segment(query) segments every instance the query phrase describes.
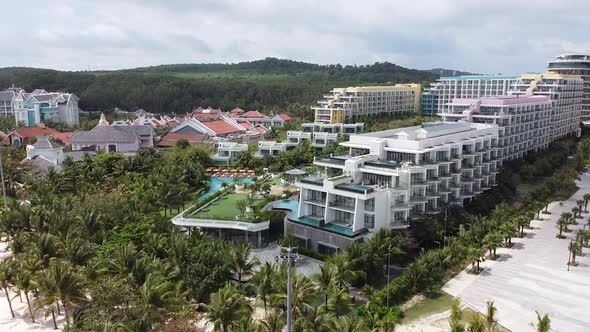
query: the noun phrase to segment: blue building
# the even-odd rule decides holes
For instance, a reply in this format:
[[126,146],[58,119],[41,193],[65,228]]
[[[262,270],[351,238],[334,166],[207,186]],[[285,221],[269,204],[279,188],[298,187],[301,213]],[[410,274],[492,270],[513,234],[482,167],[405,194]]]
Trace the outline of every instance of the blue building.
[[436,116],[438,107],[438,95],[432,89],[428,88],[423,91],[421,99],[421,115],[428,117]]

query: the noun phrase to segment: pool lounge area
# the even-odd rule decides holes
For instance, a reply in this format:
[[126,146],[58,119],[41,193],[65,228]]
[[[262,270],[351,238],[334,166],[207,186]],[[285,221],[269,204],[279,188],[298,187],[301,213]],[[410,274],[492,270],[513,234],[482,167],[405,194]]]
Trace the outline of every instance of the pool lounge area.
[[[202,194],[197,197],[197,201],[201,201],[212,195],[223,188],[223,183],[225,183],[228,185],[234,183],[234,179],[230,177],[226,178],[220,177],[213,177],[208,180],[209,190]],[[251,178],[243,178],[238,181],[239,184],[243,184],[248,185],[255,181]]]

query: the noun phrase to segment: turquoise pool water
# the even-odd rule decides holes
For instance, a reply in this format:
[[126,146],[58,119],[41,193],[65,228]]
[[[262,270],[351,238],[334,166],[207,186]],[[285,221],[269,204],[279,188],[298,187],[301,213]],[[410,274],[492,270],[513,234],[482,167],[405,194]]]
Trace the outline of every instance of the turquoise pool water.
[[[233,178],[218,178],[214,177],[209,179],[208,183],[209,185],[209,190],[197,197],[197,202],[205,199],[221,189],[223,183],[229,184],[233,184],[234,182]],[[255,182],[250,178],[239,179],[238,183],[248,185]]]

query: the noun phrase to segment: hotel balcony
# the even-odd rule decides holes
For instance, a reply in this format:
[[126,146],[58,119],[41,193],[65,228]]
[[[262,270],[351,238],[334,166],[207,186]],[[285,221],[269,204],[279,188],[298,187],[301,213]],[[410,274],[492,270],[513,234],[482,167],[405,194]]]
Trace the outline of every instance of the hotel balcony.
[[347,212],[354,213],[355,209],[355,206],[350,204],[338,201],[334,201],[329,203],[329,207],[332,208],[339,210],[341,210]]

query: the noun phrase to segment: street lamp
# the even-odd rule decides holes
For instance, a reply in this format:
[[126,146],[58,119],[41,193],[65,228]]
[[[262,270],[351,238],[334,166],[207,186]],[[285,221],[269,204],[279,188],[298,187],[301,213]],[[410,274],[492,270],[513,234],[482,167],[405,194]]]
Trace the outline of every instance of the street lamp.
[[7,210],[7,201],[5,185],[3,170],[3,167],[2,158],[0,154],[0,179],[2,182],[2,190],[4,205],[4,209]]
[[287,247],[280,247],[281,250],[285,250],[287,254],[285,255],[280,255],[276,257],[277,262],[281,262],[282,263],[287,262],[287,332],[291,332],[291,264],[294,260],[293,252],[298,248],[289,246]]
[[[390,259],[392,246],[393,245],[389,244],[388,249],[388,254],[387,273],[387,283],[389,286],[390,280]],[[389,297],[390,297],[389,293],[390,293],[388,288],[387,293],[386,306],[389,307]]]

